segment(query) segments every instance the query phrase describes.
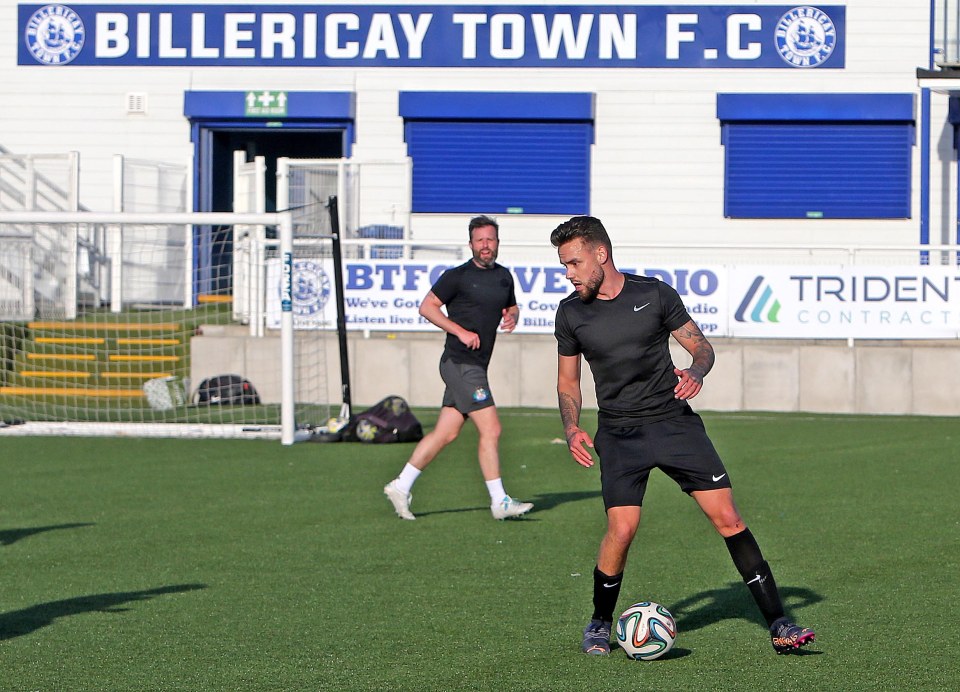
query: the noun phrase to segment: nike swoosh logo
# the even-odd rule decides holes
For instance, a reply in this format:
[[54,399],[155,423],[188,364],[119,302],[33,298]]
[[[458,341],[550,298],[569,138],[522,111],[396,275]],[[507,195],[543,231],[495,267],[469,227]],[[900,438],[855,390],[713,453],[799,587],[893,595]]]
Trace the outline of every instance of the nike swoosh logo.
[[746,583],[747,585],[751,584],[755,582],[762,582],[762,578],[758,573],[754,578],[747,582]]
[[603,583],[603,587],[606,588],[611,588],[615,587],[619,585],[619,583],[613,583],[611,584]]
[[649,305],[651,303],[647,303],[640,307],[634,306],[633,310],[635,311],[633,312],[637,312],[643,309]]
[[725,473],[718,476],[712,476],[712,481],[717,482],[724,478],[727,474]]

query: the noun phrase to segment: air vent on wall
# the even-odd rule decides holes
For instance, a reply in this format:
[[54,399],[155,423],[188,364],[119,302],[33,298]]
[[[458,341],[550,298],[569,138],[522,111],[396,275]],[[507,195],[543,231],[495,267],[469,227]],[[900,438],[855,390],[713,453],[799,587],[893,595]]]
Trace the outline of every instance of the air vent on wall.
[[129,92],[126,96],[126,108],[127,114],[146,114],[147,110],[147,94],[142,92]]

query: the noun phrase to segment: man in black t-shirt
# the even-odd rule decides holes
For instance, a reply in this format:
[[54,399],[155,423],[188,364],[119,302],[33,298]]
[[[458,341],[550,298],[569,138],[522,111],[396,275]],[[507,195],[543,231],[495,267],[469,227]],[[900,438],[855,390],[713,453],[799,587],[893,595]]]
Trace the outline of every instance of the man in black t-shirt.
[[[641,507],[650,471],[658,467],[695,500],[726,543],[734,563],[767,622],[775,652],[788,653],[814,640],[813,630],[795,625],[785,614],[773,574],[734,503],[729,475],[706,433],[702,421],[686,402],[698,394],[715,358],[713,348],[690,317],[675,289],[657,279],[620,272],[614,264],[609,236],[598,218],[574,217],[552,231],[551,240],[575,292],[559,303],[555,325],[559,361],[557,386],[560,411],[568,447],[574,460],[588,469],[595,462],[587,448],[595,448],[600,459],[602,493],[607,516],[607,531],[601,543],[594,573],[593,616],[584,631],[582,650],[589,654],[607,654],[613,617],[629,549],[639,526]],[[581,406],[581,355],[589,363],[595,380],[599,412],[597,436],[592,437],[579,426]],[[691,355],[692,363],[686,370],[674,366],[668,346],[671,335]]]
[[423,469],[450,443],[457,438],[467,418],[474,422],[479,433],[478,459],[491,501],[491,513],[497,520],[520,516],[532,509],[532,503],[517,501],[505,492],[501,478],[498,446],[501,426],[487,378],[487,369],[493,350],[498,328],[511,333],[516,326],[519,312],[515,295],[513,277],[507,269],[496,263],[499,243],[497,221],[485,216],[472,218],[468,227],[472,260],[444,272],[421,303],[419,314],[448,333],[440,365],[440,374],[446,386],[437,425],[418,444],[399,476],[385,486],[384,492],[401,519],[415,520],[410,508],[412,486]]

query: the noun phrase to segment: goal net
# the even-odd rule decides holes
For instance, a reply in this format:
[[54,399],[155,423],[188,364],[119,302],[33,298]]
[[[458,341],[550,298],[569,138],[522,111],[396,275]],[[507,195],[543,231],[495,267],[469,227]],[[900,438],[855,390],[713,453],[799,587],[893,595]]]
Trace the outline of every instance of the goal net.
[[278,438],[286,444],[306,438],[342,408],[332,237],[325,211],[311,224],[294,224],[292,214],[182,213],[0,212],[0,434],[61,434]]

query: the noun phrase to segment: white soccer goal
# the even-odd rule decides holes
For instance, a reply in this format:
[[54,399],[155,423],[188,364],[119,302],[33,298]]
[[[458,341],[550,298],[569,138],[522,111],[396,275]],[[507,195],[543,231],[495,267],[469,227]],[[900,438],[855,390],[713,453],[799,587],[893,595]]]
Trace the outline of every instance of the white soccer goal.
[[[331,235],[315,233],[295,239],[292,213],[160,213],[0,212],[0,434],[52,434],[279,438],[285,445],[304,438],[343,410]],[[244,290],[257,286],[257,298],[246,297],[242,314],[233,311],[235,254],[243,259]],[[250,384],[242,397],[225,384],[227,374]]]

